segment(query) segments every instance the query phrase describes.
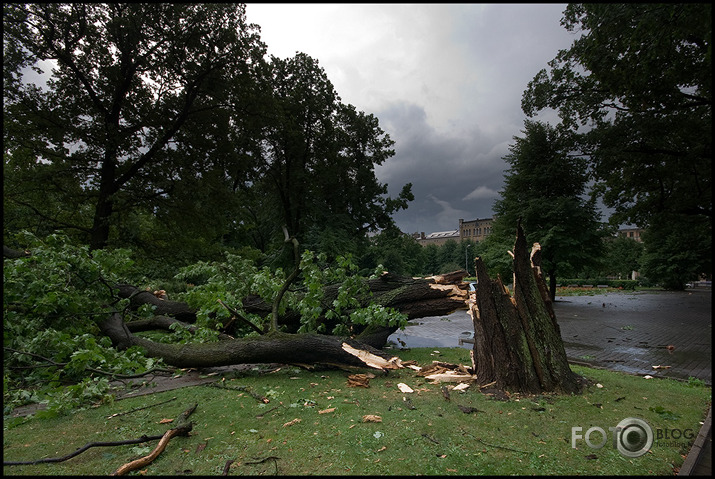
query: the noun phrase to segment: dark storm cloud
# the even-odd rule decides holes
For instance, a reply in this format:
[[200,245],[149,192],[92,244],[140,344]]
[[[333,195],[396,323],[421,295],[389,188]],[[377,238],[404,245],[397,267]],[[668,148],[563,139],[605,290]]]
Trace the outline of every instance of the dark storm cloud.
[[401,102],[393,104],[376,114],[380,119],[381,125],[395,141],[395,156],[377,169],[378,176],[389,185],[390,193],[396,195],[405,183],[412,183],[415,199],[407,210],[396,215],[395,220],[404,232],[428,232],[456,229],[460,218],[471,219],[491,216],[492,205],[503,182],[503,156],[506,152],[506,144],[499,144],[482,132],[476,131],[466,136],[451,136],[437,131],[427,123],[424,109],[418,105]]
[[398,227],[405,233],[456,230],[460,218],[467,220],[492,216],[492,205],[502,187],[506,164],[503,159],[514,136],[521,136],[525,117],[521,109],[521,97],[529,82],[562,49],[569,48],[575,37],[560,25],[564,4],[248,4],[247,17],[262,27],[262,36],[271,54],[284,58],[301,51],[318,60],[344,102],[378,118],[381,126],[395,142],[395,155],[375,170],[380,182],[388,183],[390,195],[397,195],[404,184],[411,181],[415,198],[407,210],[394,215]]

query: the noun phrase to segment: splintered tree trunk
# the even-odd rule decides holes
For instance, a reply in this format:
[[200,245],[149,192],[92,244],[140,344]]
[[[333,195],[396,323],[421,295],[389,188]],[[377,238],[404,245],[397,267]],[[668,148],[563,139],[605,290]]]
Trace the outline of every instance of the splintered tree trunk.
[[569,367],[559,328],[540,268],[540,247],[535,243],[531,256],[527,250],[526,238],[519,224],[513,253],[514,293],[512,297],[500,278],[491,281],[481,258],[475,258],[477,282],[476,291],[470,301],[470,310],[475,330],[474,353],[477,379],[480,384],[495,383],[496,388],[517,392],[537,394],[544,392],[573,393],[580,391],[580,379]]

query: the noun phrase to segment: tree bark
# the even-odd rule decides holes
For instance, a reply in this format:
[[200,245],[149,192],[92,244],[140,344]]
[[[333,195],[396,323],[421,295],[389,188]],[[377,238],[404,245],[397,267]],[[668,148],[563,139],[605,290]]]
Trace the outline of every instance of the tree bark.
[[184,303],[162,299],[158,297],[150,291],[141,290],[131,285],[123,284],[118,284],[113,287],[117,290],[120,297],[130,299],[130,308],[135,309],[145,304],[149,304],[155,307],[153,314],[171,316],[181,321],[188,322],[195,322],[197,312]]
[[547,287],[540,269],[540,247],[535,243],[531,256],[527,250],[525,235],[519,224],[513,253],[514,293],[512,297],[500,278],[491,281],[481,258],[474,259],[477,281],[476,291],[470,301],[470,310],[475,330],[474,349],[477,379],[480,384],[495,383],[496,388],[518,392],[536,394],[544,392],[575,393],[581,390],[580,378],[570,370],[557,321],[552,306]]
[[30,256],[30,252],[26,250],[25,251],[15,250],[3,244],[3,250],[4,258],[11,259],[15,259]]
[[264,336],[234,339],[210,343],[176,344],[160,343],[137,337],[131,333],[119,314],[116,313],[99,323],[100,331],[111,339],[114,346],[123,350],[135,345],[143,348],[148,356],[162,358],[166,364],[183,368],[191,367],[195,368],[260,363],[315,364],[366,367],[374,367],[363,359],[349,352],[345,344],[357,350],[388,360],[389,356],[380,350],[351,339],[332,336],[312,334],[292,334],[273,332]]

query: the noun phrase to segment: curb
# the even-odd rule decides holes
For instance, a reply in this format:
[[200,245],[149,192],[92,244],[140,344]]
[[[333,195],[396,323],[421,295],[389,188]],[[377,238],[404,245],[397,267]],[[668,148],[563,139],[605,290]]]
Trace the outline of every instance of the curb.
[[[682,476],[700,475],[709,476],[711,475],[712,460],[711,456],[712,452],[712,439],[711,434],[712,412],[712,405],[697,437],[686,458],[677,475]],[[709,456],[710,461],[707,465],[705,462]]]

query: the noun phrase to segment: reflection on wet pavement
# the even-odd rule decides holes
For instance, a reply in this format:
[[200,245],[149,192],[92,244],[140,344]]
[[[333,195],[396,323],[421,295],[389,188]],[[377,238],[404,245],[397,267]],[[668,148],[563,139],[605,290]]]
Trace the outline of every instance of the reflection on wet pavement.
[[[573,361],[635,374],[687,379],[691,376],[711,384],[712,336],[711,290],[693,291],[680,292],[632,293],[620,292],[589,296],[556,297],[554,308],[568,358]],[[467,312],[462,310],[447,316],[423,318],[412,321],[404,331],[398,331],[388,339],[400,347],[463,347],[471,349],[472,343],[458,344],[465,331],[473,331],[472,321]]]

